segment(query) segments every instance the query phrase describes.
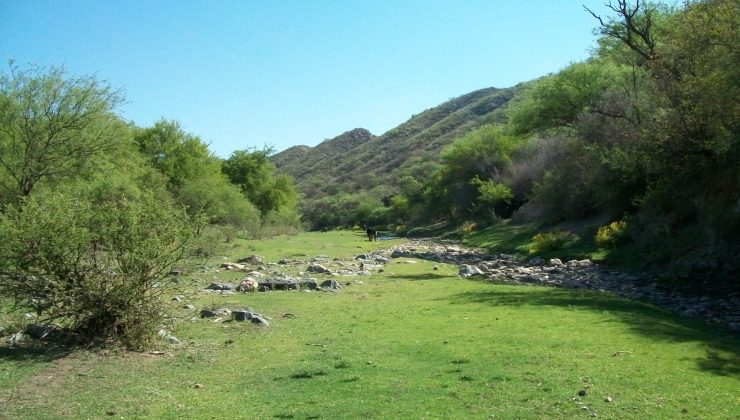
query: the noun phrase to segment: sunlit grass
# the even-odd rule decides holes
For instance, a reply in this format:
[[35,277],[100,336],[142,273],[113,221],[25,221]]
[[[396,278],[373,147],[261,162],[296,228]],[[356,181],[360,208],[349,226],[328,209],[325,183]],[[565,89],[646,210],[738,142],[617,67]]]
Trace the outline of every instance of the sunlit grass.
[[[180,321],[173,332],[184,344],[179,349],[161,345],[167,355],[79,353],[58,359],[43,374],[33,370],[20,371],[21,378],[3,382],[17,389],[12,404],[2,404],[0,415],[15,418],[79,417],[224,418],[564,418],[597,416],[609,418],[675,418],[683,416],[709,418],[736,418],[739,412],[740,363],[738,339],[646,304],[628,301],[606,294],[558,289],[501,285],[457,278],[455,266],[403,259],[389,262],[383,272],[367,277],[346,277],[341,281],[362,280],[337,292],[275,292],[217,296],[193,292],[190,302],[197,306],[214,305],[235,309],[248,306],[270,318],[269,329],[246,323],[191,320],[193,313],[177,305],[174,312]],[[233,257],[249,250],[273,260],[296,254],[350,257],[377,245],[349,232],[299,235],[281,240],[239,244]],[[20,359],[15,351],[5,351],[0,359],[3,371],[22,369],[34,360],[33,355]],[[29,386],[42,377],[52,376],[45,388]],[[10,394],[0,391],[0,401]]]

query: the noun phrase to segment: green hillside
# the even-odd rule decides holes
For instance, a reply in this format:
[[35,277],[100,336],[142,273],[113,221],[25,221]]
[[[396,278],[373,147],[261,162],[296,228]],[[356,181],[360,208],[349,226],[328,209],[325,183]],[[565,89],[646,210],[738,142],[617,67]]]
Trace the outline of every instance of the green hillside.
[[393,191],[399,177],[406,170],[422,161],[436,161],[442,148],[457,138],[484,124],[499,122],[504,118],[500,109],[513,98],[518,87],[504,89],[490,88],[478,90],[456,98],[414,116],[404,123],[380,136],[375,136],[365,129],[358,128],[321,143],[315,147],[295,146],[271,157],[279,171],[294,177],[297,191],[304,195],[304,206],[327,194],[367,192],[381,185]]

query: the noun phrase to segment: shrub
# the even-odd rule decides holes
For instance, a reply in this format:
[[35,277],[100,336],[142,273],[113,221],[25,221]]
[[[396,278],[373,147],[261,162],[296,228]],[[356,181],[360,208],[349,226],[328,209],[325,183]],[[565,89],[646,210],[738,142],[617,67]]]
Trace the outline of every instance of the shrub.
[[595,241],[598,246],[604,248],[614,247],[625,238],[625,231],[627,227],[627,221],[615,221],[599,228],[595,237]]
[[578,236],[572,233],[564,231],[552,231],[548,232],[543,232],[536,235],[532,238],[532,241],[529,247],[529,254],[535,254],[544,253],[561,249],[569,242],[573,242],[579,239]]
[[85,199],[56,192],[31,196],[19,206],[8,207],[0,217],[0,237],[4,238],[0,245],[0,296],[12,299],[17,306],[34,310],[42,323],[53,323],[66,328],[82,341],[114,340],[129,348],[142,349],[152,340],[164,319],[166,303],[160,297],[166,290],[168,273],[173,265],[183,258],[194,238],[194,230],[187,225],[185,213],[146,193],[137,201],[121,200],[95,204]]

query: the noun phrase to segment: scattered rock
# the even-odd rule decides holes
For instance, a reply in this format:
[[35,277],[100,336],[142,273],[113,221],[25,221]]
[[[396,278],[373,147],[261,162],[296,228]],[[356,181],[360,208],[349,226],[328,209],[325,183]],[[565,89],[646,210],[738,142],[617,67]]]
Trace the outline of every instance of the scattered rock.
[[459,276],[465,278],[469,278],[475,276],[484,275],[484,273],[481,269],[476,266],[465,264],[460,266],[459,272]]
[[246,265],[237,263],[225,262],[226,263],[222,263],[220,267],[223,269],[237,271],[246,271],[247,267]]
[[310,273],[327,274],[331,274],[331,271],[322,265],[318,264],[312,264],[310,265],[309,265],[306,271]]
[[529,259],[528,265],[533,266],[541,266],[545,265],[545,261],[543,258],[539,257],[536,257],[530,260]]
[[211,283],[206,289],[210,290],[221,291],[225,291],[232,290],[236,289],[236,285],[232,283]]
[[246,277],[239,281],[238,291],[245,292],[251,292],[256,291],[259,286],[258,282],[255,278],[251,277]]
[[335,289],[341,289],[341,285],[335,280],[326,280],[320,284],[322,288]]
[[260,256],[256,255],[250,255],[252,256],[245,257],[238,259],[238,263],[245,263],[253,265],[259,265],[263,263],[264,262],[264,258]]

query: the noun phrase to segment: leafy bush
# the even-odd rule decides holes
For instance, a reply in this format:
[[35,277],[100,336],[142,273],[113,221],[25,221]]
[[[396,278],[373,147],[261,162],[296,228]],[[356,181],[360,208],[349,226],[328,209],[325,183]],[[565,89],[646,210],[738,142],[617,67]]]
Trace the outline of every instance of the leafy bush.
[[578,236],[572,233],[564,231],[551,231],[549,232],[543,232],[538,234],[533,237],[529,249],[529,254],[538,254],[545,253],[561,249],[569,242],[573,242],[579,239]]
[[0,217],[0,237],[5,238],[0,245],[0,296],[12,299],[17,306],[34,310],[40,322],[56,324],[66,328],[84,342],[114,339],[129,348],[140,349],[153,339],[164,318],[165,303],[160,297],[166,290],[167,276],[172,266],[184,256],[194,239],[194,232],[184,221],[188,220],[184,213],[148,194],[135,201],[123,199],[104,203],[94,203],[79,196],[57,193],[32,195],[19,206],[9,206]]
[[607,225],[599,228],[595,237],[595,241],[598,246],[603,248],[614,247],[624,239],[627,226],[627,221],[615,221]]

